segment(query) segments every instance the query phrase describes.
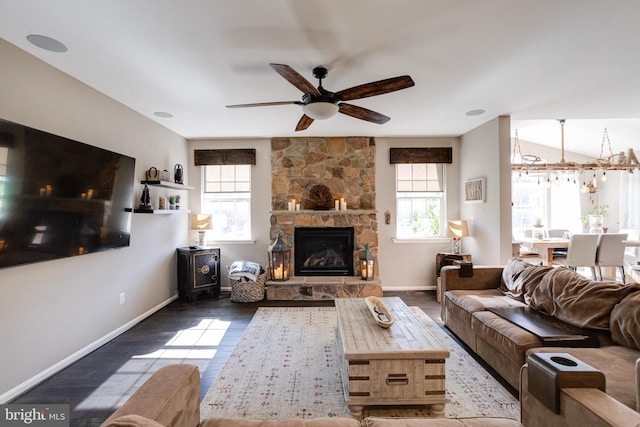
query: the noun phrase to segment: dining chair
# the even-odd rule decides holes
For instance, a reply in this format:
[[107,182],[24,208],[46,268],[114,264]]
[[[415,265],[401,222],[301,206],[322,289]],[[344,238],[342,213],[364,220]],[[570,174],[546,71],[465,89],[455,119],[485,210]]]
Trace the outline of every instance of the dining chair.
[[[538,252],[534,249],[530,249],[522,245],[520,245],[518,257],[540,257],[540,253]],[[528,229],[524,231],[524,237],[527,238],[532,238],[533,236],[533,231],[530,229]]]
[[577,267],[589,267],[591,270],[592,277],[595,281],[597,279],[596,270],[596,254],[599,236],[598,234],[573,234],[570,238],[569,244],[566,257],[554,257],[553,262],[559,264],[564,265],[577,272]]
[[627,239],[627,233],[607,233],[599,235],[598,246],[596,254],[596,264],[600,278],[600,280],[603,280],[602,267],[619,267],[621,274],[622,282],[625,282],[624,262],[625,252],[625,245],[622,241]]
[[547,232],[547,236],[550,238],[561,238],[563,237],[565,233],[569,233],[569,229],[548,229]]
[[[547,236],[550,238],[562,238],[566,235],[569,235],[569,229],[547,229]],[[562,256],[567,256],[567,248],[553,248],[553,257]]]

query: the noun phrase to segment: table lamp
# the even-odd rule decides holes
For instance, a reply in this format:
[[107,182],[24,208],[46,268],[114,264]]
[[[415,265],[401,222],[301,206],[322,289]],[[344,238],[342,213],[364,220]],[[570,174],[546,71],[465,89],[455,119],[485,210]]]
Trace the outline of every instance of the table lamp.
[[465,220],[448,220],[447,223],[446,233],[446,237],[452,238],[452,254],[461,254],[461,238],[469,236],[468,226],[468,222]]
[[198,246],[205,247],[205,236],[206,230],[210,230],[213,229],[213,225],[211,215],[207,214],[193,214],[191,220],[191,229],[198,231],[199,235],[198,240]]

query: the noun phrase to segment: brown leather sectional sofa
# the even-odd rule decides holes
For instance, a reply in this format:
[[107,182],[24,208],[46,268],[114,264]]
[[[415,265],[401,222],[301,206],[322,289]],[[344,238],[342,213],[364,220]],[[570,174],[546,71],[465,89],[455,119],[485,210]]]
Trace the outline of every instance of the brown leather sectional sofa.
[[[623,425],[640,426],[638,370],[640,355],[640,292],[635,285],[623,285],[612,282],[599,282],[588,280],[568,269],[532,265],[514,257],[504,266],[474,266],[473,277],[460,277],[456,267],[445,267],[441,272],[441,284],[442,318],[446,326],[521,394],[522,422],[527,426]],[[564,404],[565,413],[557,414],[545,407],[528,390],[527,354],[539,352],[567,353],[602,372],[606,378],[606,392],[589,388],[585,401],[576,401],[576,396],[584,398],[585,391],[578,391],[569,398],[563,389],[562,395],[571,402]],[[580,344],[572,343],[570,347],[564,346],[562,340],[545,339],[490,310],[515,306],[517,311],[541,313],[559,325],[579,329],[594,335],[597,347],[573,347]],[[574,408],[572,415],[567,412],[569,407]]]

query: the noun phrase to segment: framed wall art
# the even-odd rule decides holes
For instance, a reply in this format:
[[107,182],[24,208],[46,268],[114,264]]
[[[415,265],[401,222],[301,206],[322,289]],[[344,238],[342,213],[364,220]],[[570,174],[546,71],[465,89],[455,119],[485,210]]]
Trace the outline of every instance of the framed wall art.
[[486,198],[486,180],[483,176],[483,178],[478,178],[466,180],[464,184],[464,191],[465,203],[484,203]]

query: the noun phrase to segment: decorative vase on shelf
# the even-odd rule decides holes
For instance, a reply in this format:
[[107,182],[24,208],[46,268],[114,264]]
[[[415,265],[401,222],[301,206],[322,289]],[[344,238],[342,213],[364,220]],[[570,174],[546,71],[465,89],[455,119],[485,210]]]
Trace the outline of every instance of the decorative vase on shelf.
[[595,233],[602,234],[604,230],[603,229],[604,216],[602,215],[589,215],[589,233]]

